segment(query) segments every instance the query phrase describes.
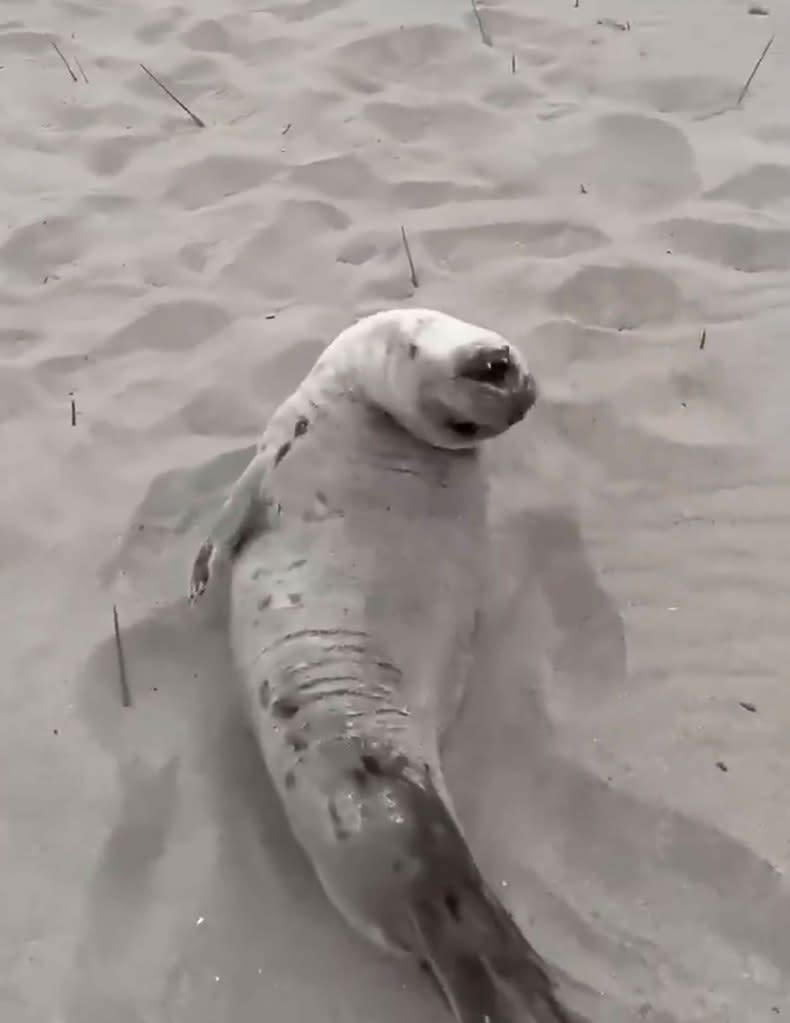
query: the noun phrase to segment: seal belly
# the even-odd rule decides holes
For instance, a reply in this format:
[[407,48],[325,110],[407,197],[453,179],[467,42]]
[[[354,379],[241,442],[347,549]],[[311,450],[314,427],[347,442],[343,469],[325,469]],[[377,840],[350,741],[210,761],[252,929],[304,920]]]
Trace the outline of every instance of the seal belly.
[[373,761],[395,761],[430,775],[445,814],[454,812],[439,766],[439,737],[443,723],[459,702],[477,602],[477,568],[483,547],[469,543],[477,533],[460,512],[452,519],[414,519],[400,513],[396,497],[388,505],[349,503],[350,512],[319,517],[290,498],[265,530],[250,539],[237,557],[232,574],[231,641],[251,720],[271,776],[283,802],[292,830],[308,853],[328,894],[348,919],[370,939],[397,951],[403,922],[382,929],[372,903],[399,882],[396,872],[371,875],[369,889],[348,882],[351,849],[358,849],[359,870],[369,869],[386,848],[400,844],[410,812],[399,813],[393,791],[381,791],[381,780],[368,776]]
[[350,454],[327,465],[325,442],[313,446],[309,433],[277,469],[270,483],[272,508],[268,526],[247,541],[233,568],[231,628],[233,647],[241,666],[258,656],[268,641],[302,621],[316,628],[348,628],[364,632],[387,659],[395,663],[402,674],[402,694],[416,720],[436,737],[451,718],[459,702],[468,670],[470,638],[475,626],[485,554],[484,488],[476,458],[438,457],[448,465],[439,478],[414,461],[411,438],[402,437],[404,448],[391,470],[392,450],[385,461],[369,446],[368,431],[359,428],[350,438],[344,429],[331,441]]

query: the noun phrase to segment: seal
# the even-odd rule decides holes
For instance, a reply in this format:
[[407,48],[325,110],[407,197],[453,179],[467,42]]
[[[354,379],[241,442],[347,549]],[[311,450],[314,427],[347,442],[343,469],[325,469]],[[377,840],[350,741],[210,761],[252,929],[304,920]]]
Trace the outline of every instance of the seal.
[[536,399],[536,384],[518,350],[498,334],[436,311],[415,309],[380,312],[347,328],[324,351],[302,383],[271,417],[248,467],[232,487],[193,563],[189,597],[196,601],[226,565],[231,569],[229,632],[249,718],[294,834],[305,850],[329,898],[357,931],[390,951],[414,956],[430,968],[458,1023],[568,1023],[572,1016],[560,1004],[545,964],[486,883],[474,861],[441,773],[440,739],[460,705],[472,649],[486,549],[486,484],[479,446],[521,421]]

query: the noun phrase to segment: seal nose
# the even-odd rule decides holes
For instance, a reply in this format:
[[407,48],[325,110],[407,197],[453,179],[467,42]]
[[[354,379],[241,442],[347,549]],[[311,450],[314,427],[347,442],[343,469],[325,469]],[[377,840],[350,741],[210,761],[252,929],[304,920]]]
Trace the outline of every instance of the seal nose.
[[527,412],[536,402],[538,395],[537,383],[533,375],[528,373],[524,377],[519,387],[515,388],[512,393],[507,425],[511,426],[523,419]]

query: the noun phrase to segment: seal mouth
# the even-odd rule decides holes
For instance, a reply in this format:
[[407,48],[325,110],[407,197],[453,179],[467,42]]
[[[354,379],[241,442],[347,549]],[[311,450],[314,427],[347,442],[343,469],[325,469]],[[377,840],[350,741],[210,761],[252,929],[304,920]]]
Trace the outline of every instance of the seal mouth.
[[485,362],[480,368],[475,367],[462,375],[467,379],[497,387],[501,387],[505,384],[510,368],[510,364],[508,360],[503,358],[495,358]]
[[480,425],[471,421],[462,420],[460,421],[450,420],[447,424],[448,428],[450,429],[459,437],[466,440],[473,440],[480,434],[481,430]]
[[507,346],[495,349],[484,349],[477,352],[467,360],[460,370],[458,375],[465,379],[499,388],[504,387],[517,371]]

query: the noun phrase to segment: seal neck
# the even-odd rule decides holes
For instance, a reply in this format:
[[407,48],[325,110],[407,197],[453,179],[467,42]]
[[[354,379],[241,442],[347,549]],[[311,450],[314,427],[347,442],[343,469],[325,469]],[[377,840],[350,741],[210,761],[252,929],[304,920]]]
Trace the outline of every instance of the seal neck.
[[329,345],[315,365],[314,373],[321,386],[337,387],[339,391],[379,409],[400,420],[403,409],[403,381],[398,381],[397,353],[392,350],[397,342],[392,337],[392,324],[383,318],[375,324],[365,319],[344,331]]

